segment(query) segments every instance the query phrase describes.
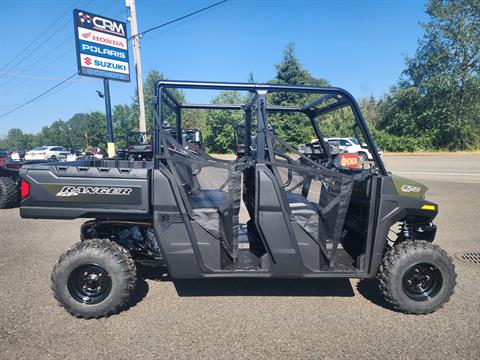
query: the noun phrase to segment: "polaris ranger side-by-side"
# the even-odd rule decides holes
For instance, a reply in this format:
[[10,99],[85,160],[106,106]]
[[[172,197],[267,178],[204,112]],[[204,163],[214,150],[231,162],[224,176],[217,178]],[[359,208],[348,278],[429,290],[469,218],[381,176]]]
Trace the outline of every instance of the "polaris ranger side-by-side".
[[[432,222],[438,211],[438,205],[425,199],[426,186],[414,181],[394,176],[387,172],[355,100],[348,92],[339,88],[260,84],[163,81],[156,83],[153,161],[95,160],[28,166],[21,169],[23,198],[20,211],[22,217],[60,219],[91,218],[81,228],[81,241],[61,256],[53,271],[52,286],[56,298],[67,311],[79,317],[91,318],[112,315],[125,307],[135,289],[137,264],[144,262],[166,267],[171,279],[227,277],[297,278],[378,278],[382,295],[398,310],[418,314],[433,312],[445,303],[453,292],[456,277],[452,261],[442,249],[432,244],[437,230]],[[191,151],[182,144],[182,112],[187,109],[242,111],[244,118],[244,154],[232,161],[211,157],[200,149]],[[341,109],[348,109],[373,158],[372,166],[366,169],[344,167],[340,153],[331,155],[322,130],[322,119]],[[270,123],[279,117],[287,118],[298,119],[300,115],[320,142],[322,156],[314,161],[285,142]],[[248,102],[240,104],[198,104],[180,103],[171,94],[171,89],[196,90],[234,90],[248,94]],[[273,105],[272,97],[293,94],[307,103],[293,105]],[[175,115],[177,136],[173,137],[166,125],[166,113]],[[393,238],[389,232],[398,229]]]

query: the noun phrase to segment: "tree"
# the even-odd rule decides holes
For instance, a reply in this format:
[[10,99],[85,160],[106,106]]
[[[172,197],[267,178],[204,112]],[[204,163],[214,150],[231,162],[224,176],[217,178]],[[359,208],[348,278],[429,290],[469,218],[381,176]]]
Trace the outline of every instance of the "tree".
[[[155,106],[154,101],[154,96],[155,88],[157,81],[165,79],[164,74],[156,70],[150,70],[145,79],[143,84],[144,92],[145,114],[147,129],[152,129],[153,125],[154,113]],[[133,102],[132,106],[134,111],[134,117],[138,123],[139,108],[137,92],[136,91],[133,97]],[[182,102],[185,98],[184,94],[180,91],[175,89],[169,89],[169,91],[177,101]],[[170,110],[165,107],[166,114],[169,115],[169,119],[172,120],[172,114]]]
[[113,126],[115,141],[117,147],[124,147],[126,144],[126,138],[127,132],[134,132],[138,131],[138,119],[134,110],[133,106],[125,105],[117,105],[113,107],[112,118]]
[[[210,110],[205,121],[205,125],[203,129],[204,144],[208,152],[223,153],[233,152],[235,147],[235,126],[243,122],[242,113],[238,111]],[[222,91],[218,96],[213,99],[212,103],[217,104],[235,104],[244,103],[246,99],[239,91]]]
[[182,111],[182,127],[185,128],[194,128],[202,130],[205,126],[205,123],[208,116],[207,112],[205,110],[197,109],[186,109]]
[[369,125],[370,127],[375,128],[380,120],[379,104],[373,96],[368,97],[364,97],[359,100],[359,106],[361,110],[363,116],[365,120]]
[[[278,84],[302,85],[321,86],[327,86],[328,82],[323,79],[318,79],[312,76],[303,66],[295,55],[295,45],[292,43],[288,43],[284,50],[282,62],[275,66],[277,71],[275,78],[269,83]],[[269,116],[270,122],[276,126],[276,133],[285,141],[291,145],[296,146],[301,143],[310,142],[313,135],[312,129],[308,119],[305,115],[296,113],[297,114],[275,114]],[[269,100],[273,105],[292,106],[302,106],[313,100],[316,96],[302,93],[282,92],[272,94]]]
[[415,57],[406,59],[407,67],[398,85],[393,88],[380,105],[381,119],[378,128],[396,136],[421,137],[430,141],[432,147],[462,150],[480,146],[480,2],[476,0],[430,0],[427,6],[427,12],[430,16],[430,20],[422,25],[426,33],[420,41]]
[[25,135],[22,130],[17,128],[13,128],[8,131],[6,139],[3,142],[4,146],[9,149],[12,150],[26,149],[28,146]]

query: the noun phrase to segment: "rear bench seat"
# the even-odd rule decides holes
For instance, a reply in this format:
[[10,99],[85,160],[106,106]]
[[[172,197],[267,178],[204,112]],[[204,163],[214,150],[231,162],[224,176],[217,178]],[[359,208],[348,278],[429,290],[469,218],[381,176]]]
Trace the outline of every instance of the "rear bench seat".
[[310,201],[300,194],[292,193],[287,191],[287,199],[289,204],[290,210],[295,221],[309,234],[318,242],[319,236],[319,225],[324,225],[319,223],[320,221],[320,213],[319,215],[321,209],[319,204]]

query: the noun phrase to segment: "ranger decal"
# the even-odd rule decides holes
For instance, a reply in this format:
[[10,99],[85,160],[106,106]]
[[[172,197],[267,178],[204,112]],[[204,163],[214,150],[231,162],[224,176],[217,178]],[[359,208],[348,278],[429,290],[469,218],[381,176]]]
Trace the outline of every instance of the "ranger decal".
[[64,186],[55,196],[62,197],[66,197],[82,195],[109,195],[126,196],[130,195],[133,189],[127,187],[123,188],[119,187],[105,187],[83,186]]

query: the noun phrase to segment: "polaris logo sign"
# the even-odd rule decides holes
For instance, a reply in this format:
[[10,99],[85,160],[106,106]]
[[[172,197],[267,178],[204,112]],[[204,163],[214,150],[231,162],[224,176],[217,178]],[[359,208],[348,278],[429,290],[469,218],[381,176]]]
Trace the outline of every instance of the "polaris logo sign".
[[87,43],[81,43],[81,48],[82,52],[91,54],[93,55],[106,56],[110,58],[118,58],[125,59],[127,55],[126,53],[122,51],[118,51],[113,49],[109,49],[108,47],[104,47],[93,45],[91,45]]
[[123,196],[127,196],[131,194],[133,190],[132,188],[124,187],[104,187],[82,186],[65,186],[55,195],[58,197],[68,197],[82,195],[102,195]]
[[130,81],[130,74],[128,52],[128,42],[126,30],[126,23],[87,12],[87,11],[75,9],[73,13],[76,39],[77,59],[79,74],[89,76],[105,78],[123,81]]

